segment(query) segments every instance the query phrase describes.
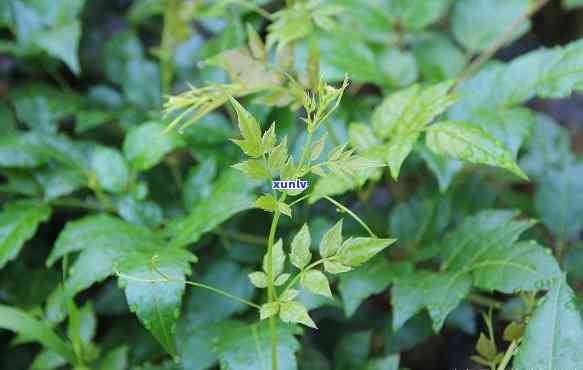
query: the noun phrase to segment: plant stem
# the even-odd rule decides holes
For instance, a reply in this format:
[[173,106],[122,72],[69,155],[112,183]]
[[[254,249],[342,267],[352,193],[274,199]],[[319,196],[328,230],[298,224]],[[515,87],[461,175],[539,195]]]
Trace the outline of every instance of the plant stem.
[[324,196],[323,198],[327,200],[342,210],[347,213],[352,217],[369,233],[371,237],[376,238],[378,238],[377,237],[361,218],[354,213],[349,209],[329,196]]
[[455,83],[454,88],[458,86],[460,82],[461,82],[469,77],[480,68],[483,64],[489,60],[495,55],[497,51],[510,41],[518,28],[533,15],[550,1],[548,0],[538,0],[522,15],[515,20],[508,28],[508,29],[497,38],[490,47],[481,54],[462,72]]
[[147,279],[139,278],[127,275],[120,272],[116,270],[114,272],[117,276],[128,280],[147,283],[165,283],[172,282],[183,283],[187,285],[193,286],[205,289],[239,302],[251,307],[258,309],[261,307],[254,303],[249,301],[217,288],[201,283],[186,280],[178,279],[171,278],[157,269],[153,269],[163,277],[159,279]]
[[[272,221],[268,238],[267,251],[268,269],[267,273],[268,287],[268,302],[271,303],[275,301],[276,297],[273,274],[273,248],[277,227],[281,213],[280,213],[279,209],[276,209]],[[276,316],[269,317],[269,324],[271,347],[272,370],[277,370],[278,366],[277,355],[277,339]],[[283,193],[279,201],[284,201],[287,194]]]
[[304,273],[317,266],[325,262],[325,261],[333,259],[335,257],[329,257],[327,258],[323,258],[309,265],[297,273],[291,281],[287,284],[282,293],[282,294],[286,292],[286,291],[294,286]]
[[502,306],[502,302],[501,302],[489,297],[474,293],[468,296],[468,300],[471,302],[488,307],[499,308]]
[[512,341],[510,345],[500,363],[497,369],[498,370],[505,370],[507,366],[512,358],[517,347],[518,343],[517,341]]
[[253,235],[241,232],[234,230],[225,229],[218,226],[213,232],[219,236],[223,236],[227,238],[243,242],[260,246],[265,246],[265,239],[258,236]]

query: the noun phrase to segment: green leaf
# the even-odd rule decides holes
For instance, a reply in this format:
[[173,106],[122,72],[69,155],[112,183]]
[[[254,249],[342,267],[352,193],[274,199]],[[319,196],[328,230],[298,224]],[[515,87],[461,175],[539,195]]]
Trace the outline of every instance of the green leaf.
[[361,268],[345,273],[340,276],[340,282],[338,286],[340,292],[344,303],[344,310],[347,317],[352,316],[356,311],[358,307],[365,299],[371,295],[380,293],[398,278],[403,276],[413,271],[413,266],[407,262],[391,264],[384,258],[379,257],[366,264]]
[[462,170],[463,166],[463,162],[444,156],[438,155],[433,152],[422,142],[418,142],[415,149],[419,154],[433,174],[436,176],[440,192],[445,193],[448,189],[456,174]]
[[274,283],[275,287],[284,285],[289,279],[291,275],[292,274],[286,273],[284,273],[280,275],[275,279]]
[[97,182],[98,182],[102,189],[115,193],[121,193],[126,190],[129,180],[129,170],[124,158],[118,150],[100,146],[93,151],[92,158],[92,168],[96,175]]
[[319,247],[319,251],[322,258],[330,257],[336,255],[340,248],[342,244],[342,227],[343,221],[341,218],[337,223],[324,234],[320,242]]
[[282,321],[286,323],[299,323],[315,329],[317,329],[316,325],[310,317],[304,305],[298,302],[292,301],[287,302],[281,302],[280,307],[279,316]]
[[425,307],[428,311],[433,323],[433,328],[435,332],[439,332],[448,314],[455,309],[466,295],[470,292],[472,281],[471,276],[465,272],[444,272],[436,273],[428,271],[416,271],[414,274],[398,279],[395,283],[391,293],[393,308],[394,306],[393,321],[393,330],[397,330],[408,320]]
[[382,69],[388,81],[389,86],[403,87],[408,86],[415,82],[418,78],[418,69],[415,57],[410,52],[402,51],[398,48],[390,48],[383,52],[379,57],[379,61]]
[[396,180],[398,179],[402,165],[405,160],[408,156],[413,148],[419,137],[419,133],[415,133],[404,136],[400,136],[394,139],[387,145],[386,154],[386,160],[389,166],[392,178]]
[[291,249],[290,260],[293,265],[298,268],[302,269],[309,264],[312,258],[312,255],[310,251],[311,239],[309,228],[307,223],[302,226],[302,227],[298,233],[294,237],[291,244]]
[[240,171],[250,178],[256,180],[267,180],[271,178],[271,174],[264,160],[256,159],[251,159],[236,164],[232,166],[234,168]]
[[[228,321],[223,324],[216,341],[216,351],[220,361],[221,368],[235,370],[251,370],[266,369],[271,367],[271,347],[269,332],[267,323],[263,322],[259,324],[250,324],[234,321]],[[295,351],[299,351],[300,345],[293,335],[298,333],[297,329],[288,325],[277,325],[278,338],[277,347],[276,347],[279,365],[278,369],[285,370],[297,370]]]
[[475,263],[471,267],[475,286],[485,290],[494,290],[510,294],[521,291],[535,291],[546,287],[560,275],[560,269],[550,250],[544,248],[533,241],[515,243],[511,248],[500,249],[500,247],[492,248]]
[[573,91],[579,91],[583,75],[580,68],[583,64],[583,42],[577,41],[566,46],[549,49],[542,48],[516,58],[507,64],[497,63],[488,65],[473,77],[461,83],[458,89],[460,96],[460,101],[449,111],[449,118],[471,121],[474,114],[483,109],[506,109],[520,104],[536,96],[547,98],[556,98],[569,96]]
[[322,295],[328,297],[332,297],[332,295],[327,277],[320,271],[316,270],[309,270],[302,275],[301,282],[304,288],[305,288],[311,292]]
[[103,280],[114,273],[115,263],[137,251],[150,250],[156,250],[160,245],[164,245],[162,238],[145,228],[129,223],[108,215],[96,215],[87,217],[68,223],[59,236],[47,260],[47,266],[51,266],[60,258],[66,254],[81,252],[71,268],[66,283],[67,292],[72,295],[76,294]]
[[4,205],[4,210],[0,215],[0,269],[4,268],[7,262],[15,258],[18,254],[26,241],[32,237],[35,233],[39,224],[49,219],[51,214],[51,207],[46,204],[38,204],[26,201],[8,203]]
[[18,85],[10,91],[9,98],[14,107],[17,118],[28,127],[36,131],[47,133],[56,133],[58,130],[58,125],[59,121],[66,117],[77,113],[80,108],[80,97],[71,93],[64,92],[44,83],[35,82]]
[[280,303],[276,302],[271,302],[273,303],[267,303],[262,305],[260,309],[260,320],[262,320],[266,319],[275,315],[279,312],[279,309]]
[[237,213],[252,208],[254,202],[254,198],[250,193],[252,186],[245,179],[245,178],[235,171],[225,171],[213,185],[213,190],[210,196],[194,207],[186,218],[173,220],[167,227],[166,234],[172,238],[171,244],[175,246],[182,246],[196,242],[200,239],[201,235],[211,230]]
[[367,261],[396,241],[396,239],[385,239],[361,237],[350,238],[343,243],[338,254],[338,260],[343,264],[350,267],[355,267],[359,266]]
[[535,222],[528,220],[513,220],[518,213],[506,210],[485,210],[474,216],[466,218],[456,229],[449,233],[443,242],[444,258],[442,269],[450,271],[463,271],[472,272],[475,286],[488,290],[494,290],[506,293],[514,293],[520,291],[536,291],[547,286],[551,282],[559,276],[560,272],[557,262],[549,252],[534,242],[516,242],[522,233],[531,227]]
[[454,158],[463,160],[471,163],[484,164],[495,166],[509,170],[521,178],[527,180],[528,178],[524,172],[520,169],[512,157],[512,153],[497,140],[489,134],[484,131],[466,123],[461,121],[443,121],[432,126],[427,129],[426,142],[427,146],[435,153],[447,155]]
[[88,181],[84,174],[75,169],[71,169],[61,165],[51,163],[44,167],[35,171],[34,176],[35,180],[42,188],[45,200],[51,200],[66,195],[70,194],[88,185]]
[[449,0],[436,0],[432,1],[418,0],[387,0],[387,12],[395,20],[397,20],[403,24],[405,28],[414,30],[424,28],[435,22],[445,15],[450,5],[451,1]]
[[33,132],[28,132],[24,134],[16,136],[8,135],[0,138],[0,166],[5,167],[35,167],[46,163],[51,159],[72,169],[83,171],[88,167],[86,161],[85,156],[80,147],[65,136],[61,135],[52,135],[47,133]]
[[[142,323],[154,336],[171,356],[177,356],[176,344],[175,340],[176,324],[179,317],[182,298],[185,288],[184,280],[186,275],[190,274],[189,262],[194,258],[187,250],[166,247],[162,249],[145,251],[136,251],[123,257],[119,264],[120,271],[131,278],[158,281],[154,283],[134,280],[130,278],[119,277],[125,286],[125,293],[129,307],[138,317]],[[159,282],[166,278],[172,280]]]
[[[152,109],[160,109],[162,98],[160,94],[160,72],[157,64],[151,61],[140,58],[126,60],[126,63],[122,66],[123,70],[123,75],[121,80],[124,93],[128,101],[139,107],[144,111]],[[113,81],[118,83],[120,81]]]
[[123,144],[123,151],[133,170],[139,171],[148,170],[160,162],[166,154],[185,144],[178,134],[171,132],[166,133],[164,125],[158,122],[152,121],[143,124],[131,130],[127,135]]
[[556,282],[551,290],[540,301],[527,325],[523,340],[515,357],[513,364],[515,368],[525,369],[530,368],[545,370],[568,369],[575,369],[583,367],[583,320],[575,300],[575,295],[563,276]]
[[255,207],[262,209],[268,212],[274,212],[278,207],[278,202],[276,197],[272,194],[262,194],[255,202]]
[[487,132],[509,149],[514,159],[516,159],[519,150],[524,142],[530,135],[535,122],[535,115],[529,109],[523,108],[512,108],[514,109],[494,110],[482,110],[473,115],[472,120],[468,122],[478,127]]
[[267,273],[260,271],[255,271],[257,272],[253,272],[248,275],[249,279],[254,286],[258,288],[266,288],[268,285]]
[[200,162],[197,166],[192,167],[185,182],[183,193],[185,208],[190,209],[194,207],[201,202],[211,194],[213,189],[212,183],[217,173],[217,161],[213,158]]
[[241,147],[246,154],[252,157],[260,157],[264,152],[262,145],[262,138],[260,126],[255,118],[240,104],[234,99],[230,98],[231,103],[236,112],[238,121],[239,128],[244,140],[235,140],[234,142]]
[[461,72],[465,65],[465,57],[462,51],[445,35],[441,33],[426,33],[415,40],[412,45],[412,51],[417,61],[421,75],[426,80],[433,82],[438,82],[457,77]]
[[[452,17],[454,37],[468,50],[474,52],[478,52],[486,49],[492,45],[501,35],[505,33],[516,20],[525,14],[529,8],[530,2],[527,0],[461,0],[456,2]],[[514,32],[508,43],[518,38],[528,31],[530,27],[530,21],[522,23]],[[498,16],[492,17],[493,13]]]
[[546,169],[543,177],[535,194],[534,201],[536,210],[540,216],[542,221],[545,225],[559,240],[564,241],[577,237],[583,229],[583,176],[581,176],[583,169],[583,164],[576,164],[561,170]]
[[492,248],[506,248],[516,242],[522,233],[533,226],[534,221],[530,220],[514,220],[518,214],[517,212],[508,210],[484,210],[473,216],[467,218],[454,230],[448,234],[443,242],[444,257],[442,269],[453,270],[458,270],[469,267],[474,262]]
[[341,263],[333,259],[331,260],[325,260],[324,265],[325,271],[329,273],[336,274],[343,273],[352,270],[352,268]]
[[76,363],[76,357],[69,345],[62,339],[53,332],[52,328],[45,323],[34,318],[30,315],[18,309],[4,305],[0,305],[0,328],[10,330],[27,337],[33,339],[52,351],[62,356],[70,363]]
[[34,40],[37,45],[43,49],[50,55],[63,61],[76,75],[80,75],[80,67],[77,54],[78,46],[81,33],[81,25],[79,21],[75,21],[70,23],[53,28],[39,33],[35,35]]
[[389,165],[392,176],[396,179],[399,174],[402,163],[409,154],[418,138],[420,132],[440,114],[444,112],[457,98],[448,92],[452,86],[451,80],[421,89],[417,84],[389,96],[373,111],[372,122],[373,129],[377,135],[384,139],[389,139],[386,148],[385,160]]
[[127,369],[128,363],[128,346],[121,346],[108,351],[105,355],[103,359],[100,364],[99,370],[123,370]]
[[[284,269],[286,256],[283,250],[283,243],[280,238],[272,247],[272,272],[274,278],[283,272]],[[263,263],[262,265],[263,271],[267,273],[269,270],[269,265],[268,254],[266,253],[263,259]]]
[[549,116],[540,113],[535,116],[534,128],[532,134],[526,147],[526,152],[521,156],[520,165],[529,176],[537,180],[543,178],[549,169],[561,169],[566,167],[574,161],[574,156],[571,150],[571,145],[569,132]]

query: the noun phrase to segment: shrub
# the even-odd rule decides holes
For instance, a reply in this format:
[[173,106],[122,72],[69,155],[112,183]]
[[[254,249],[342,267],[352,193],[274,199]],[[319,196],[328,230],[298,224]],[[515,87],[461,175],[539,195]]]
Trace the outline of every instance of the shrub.
[[[583,161],[572,149],[569,132],[532,102],[569,97],[583,87],[583,43],[577,40],[562,46],[536,48],[504,61],[496,59],[501,49],[517,43],[531,32],[531,17],[549,3],[545,0],[408,0],[164,1],[138,0],[131,2],[9,0],[0,4],[4,82],[0,107],[0,177],[0,282],[1,366],[7,369],[137,369],[324,370],[485,367],[492,369],[583,370],[583,323],[577,291],[582,285]],[[427,347],[437,353],[444,347],[429,338],[434,335],[450,345],[441,359],[424,353]],[[567,10],[583,5],[574,0],[562,4]],[[455,335],[465,345],[453,346]]]

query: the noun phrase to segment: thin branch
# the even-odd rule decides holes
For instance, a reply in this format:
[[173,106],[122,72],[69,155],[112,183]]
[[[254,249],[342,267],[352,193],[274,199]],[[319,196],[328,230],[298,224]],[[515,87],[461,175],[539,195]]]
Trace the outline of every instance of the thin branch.
[[357,221],[370,235],[371,237],[376,238],[378,238],[377,237],[363,220],[349,209],[343,205],[332,198],[327,196],[322,197],[335,205],[342,210],[347,213]]
[[493,57],[498,51],[500,49],[511,40],[517,29],[532,16],[550,1],[548,0],[538,0],[522,15],[513,22],[504,33],[499,36],[488,49],[487,49],[466,68],[459,76],[454,87],[455,88],[463,81],[469,77],[479,69],[482,65]]

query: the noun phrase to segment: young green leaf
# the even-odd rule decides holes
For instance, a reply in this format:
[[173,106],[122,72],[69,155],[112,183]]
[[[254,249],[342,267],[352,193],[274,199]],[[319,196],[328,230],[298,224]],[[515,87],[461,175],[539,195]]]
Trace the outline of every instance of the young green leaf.
[[280,275],[275,279],[274,284],[276,286],[281,286],[285,284],[288,281],[291,274],[287,273],[284,273]]
[[[273,276],[276,277],[283,272],[286,256],[283,250],[283,243],[280,238],[272,247],[272,268]],[[263,269],[266,273],[269,271],[268,258],[268,254],[266,253],[263,259]]]
[[307,223],[302,226],[302,227],[298,233],[294,237],[291,244],[291,252],[290,257],[291,263],[299,269],[303,269],[311,261],[312,255],[310,251],[311,239],[309,229]]
[[396,241],[396,239],[384,239],[372,238],[359,237],[355,238],[350,238],[343,243],[338,254],[338,261],[342,263],[343,265],[351,267],[356,267],[364,263]]
[[309,315],[304,305],[298,302],[292,301],[288,302],[284,302],[280,304],[279,316],[282,321],[288,323],[300,323],[307,326],[316,329],[318,328]]
[[342,228],[343,220],[341,219],[330,229],[323,236],[319,245],[319,249],[320,255],[324,258],[330,257],[336,255],[340,248],[342,243]]
[[258,159],[251,159],[236,164],[232,166],[234,168],[240,171],[250,178],[257,180],[267,180],[271,178],[270,172],[266,165],[265,161]]
[[351,270],[352,270],[352,268],[343,264],[342,263],[332,259],[333,260],[325,260],[324,263],[324,267],[325,271],[329,273],[336,274],[347,272]]
[[248,276],[251,282],[255,287],[260,288],[266,288],[268,285],[268,281],[266,273],[261,271],[257,271],[249,274]]
[[302,286],[311,292],[328,297],[332,297],[332,295],[327,277],[320,271],[316,270],[309,270],[302,275],[301,280]]
[[444,121],[427,128],[426,144],[434,153],[448,155],[451,157],[473,163],[490,165],[506,169],[514,173],[519,177],[526,180],[528,179],[527,175],[520,169],[512,157],[512,153],[506,148],[500,142],[484,131],[478,128],[461,121]]
[[267,303],[261,306],[260,311],[260,320],[262,320],[266,319],[275,315],[279,312],[280,307],[280,303],[278,302],[270,302],[272,303]]
[[288,159],[287,137],[283,137],[285,138],[276,146],[273,149],[269,154],[268,162],[268,166],[270,170],[274,171],[278,171],[282,170]]
[[261,128],[255,118],[239,103],[234,99],[230,97],[230,101],[237,114],[239,128],[244,140],[233,140],[236,144],[240,146],[246,154],[252,157],[260,157],[264,152],[262,144]]

